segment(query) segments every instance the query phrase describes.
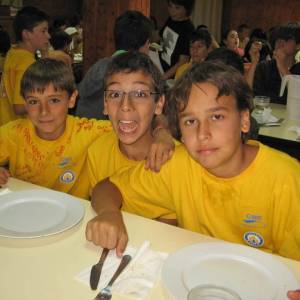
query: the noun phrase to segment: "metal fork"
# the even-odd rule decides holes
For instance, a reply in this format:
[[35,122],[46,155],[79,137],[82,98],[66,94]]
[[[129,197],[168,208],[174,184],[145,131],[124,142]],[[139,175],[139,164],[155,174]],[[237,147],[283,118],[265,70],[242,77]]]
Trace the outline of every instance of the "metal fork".
[[110,300],[112,297],[111,288],[113,284],[118,277],[122,272],[131,260],[131,256],[129,255],[125,255],[123,256],[118,268],[109,282],[106,287],[101,290],[97,295],[94,300]]

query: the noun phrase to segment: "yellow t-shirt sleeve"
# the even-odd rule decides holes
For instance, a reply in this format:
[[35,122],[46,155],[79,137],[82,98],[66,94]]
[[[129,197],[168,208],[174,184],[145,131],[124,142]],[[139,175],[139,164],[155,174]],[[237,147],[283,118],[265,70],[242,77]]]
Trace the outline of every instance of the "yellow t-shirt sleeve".
[[23,61],[16,69],[12,68],[10,68],[9,75],[9,80],[10,84],[8,86],[13,90],[8,93],[9,94],[13,95],[12,102],[12,104],[19,104],[24,105],[24,99],[21,95],[21,81],[25,72],[29,66],[35,62],[35,61],[34,57],[30,56],[26,56],[28,57],[24,57]]
[[0,127],[0,166],[2,166],[9,162],[9,148],[8,129],[10,126],[5,125]]
[[176,215],[170,192],[167,187],[171,186],[165,181],[164,177],[167,177],[168,169],[166,165],[159,173],[155,173],[149,170],[144,170],[144,163],[142,163],[132,168],[124,168],[120,170],[112,176],[110,177],[110,181],[116,185],[120,191],[123,197],[122,209],[126,211],[140,215],[145,217],[154,219],[160,217],[168,219],[174,219]]

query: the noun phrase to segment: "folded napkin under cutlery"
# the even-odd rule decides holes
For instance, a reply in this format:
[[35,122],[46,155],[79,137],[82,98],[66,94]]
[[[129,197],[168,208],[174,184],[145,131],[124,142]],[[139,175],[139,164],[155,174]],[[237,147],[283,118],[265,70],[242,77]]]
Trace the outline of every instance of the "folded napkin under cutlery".
[[[128,254],[132,256],[132,261],[118,278],[112,287],[112,291],[121,294],[131,297],[134,299],[146,299],[148,296],[150,291],[154,285],[160,274],[163,263],[167,257],[167,253],[158,252],[151,249],[149,241],[145,241],[140,248],[136,249],[128,245],[124,254]],[[117,257],[115,251],[110,251],[103,266],[98,288],[100,289],[107,285],[120,263],[121,259]],[[74,277],[79,281],[89,285],[90,273],[92,266],[89,266]]]

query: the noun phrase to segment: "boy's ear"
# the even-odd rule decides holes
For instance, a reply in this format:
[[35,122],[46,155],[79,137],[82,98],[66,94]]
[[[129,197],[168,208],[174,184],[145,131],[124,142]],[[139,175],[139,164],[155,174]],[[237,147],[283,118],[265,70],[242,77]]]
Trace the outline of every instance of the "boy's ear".
[[246,133],[248,133],[250,130],[250,113],[248,109],[246,110],[241,111],[241,132]]
[[25,41],[29,39],[30,38],[29,34],[30,36],[30,31],[26,29],[23,30],[21,36],[22,34],[22,40]]
[[78,94],[78,92],[76,89],[72,94],[69,99],[69,103],[68,108],[74,108],[74,106],[75,106]]
[[165,102],[165,97],[166,96],[162,95],[155,104],[156,104],[155,113],[157,115],[163,114],[162,113]]

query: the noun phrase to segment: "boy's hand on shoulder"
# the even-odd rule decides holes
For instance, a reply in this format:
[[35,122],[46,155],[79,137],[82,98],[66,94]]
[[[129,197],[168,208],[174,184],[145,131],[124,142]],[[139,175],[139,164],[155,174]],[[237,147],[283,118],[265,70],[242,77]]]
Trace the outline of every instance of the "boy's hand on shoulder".
[[154,131],[154,140],[149,150],[146,161],[145,166],[145,168],[155,172],[159,172],[162,165],[172,157],[174,151],[175,145],[174,141],[170,133],[167,129],[163,128],[156,128],[158,129]]
[[122,215],[120,211],[105,211],[100,214],[94,218],[90,220],[87,224],[86,231],[86,238],[90,241],[97,245],[101,246],[103,248],[113,249],[116,248],[116,253],[120,258],[125,250],[128,241],[128,237],[125,225],[123,221]]
[[1,186],[7,183],[9,176],[10,178],[10,174],[9,172],[6,168],[0,167],[0,186]]
[[289,299],[294,300],[300,300],[300,288],[299,290],[291,291],[287,292],[289,293],[287,294]]

